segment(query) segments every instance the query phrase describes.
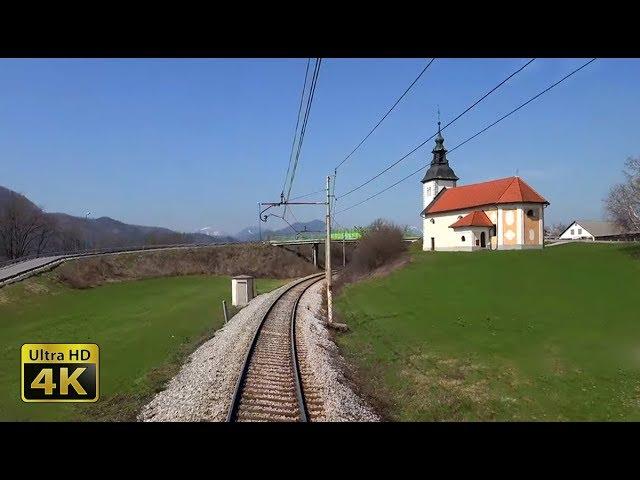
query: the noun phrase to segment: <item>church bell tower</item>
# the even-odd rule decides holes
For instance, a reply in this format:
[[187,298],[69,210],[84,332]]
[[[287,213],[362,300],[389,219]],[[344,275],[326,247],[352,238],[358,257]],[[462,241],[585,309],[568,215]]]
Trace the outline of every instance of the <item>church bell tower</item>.
[[438,132],[435,141],[436,145],[432,151],[433,157],[431,163],[422,180],[423,188],[423,210],[428,205],[443,188],[451,188],[456,187],[456,183],[459,178],[455,174],[450,166],[446,157],[447,150],[444,146],[444,139],[441,133],[440,124],[438,120]]

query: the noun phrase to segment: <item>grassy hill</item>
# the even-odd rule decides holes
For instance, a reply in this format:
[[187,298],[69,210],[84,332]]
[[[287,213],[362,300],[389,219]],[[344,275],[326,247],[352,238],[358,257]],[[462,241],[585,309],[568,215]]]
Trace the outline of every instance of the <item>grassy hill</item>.
[[638,297],[640,290],[640,248],[621,245],[569,244],[537,251],[458,253],[413,253],[413,263],[387,277],[348,286],[337,299],[338,312],[353,330],[337,339],[342,350],[356,367],[356,378],[363,391],[393,420],[640,420],[640,317]]

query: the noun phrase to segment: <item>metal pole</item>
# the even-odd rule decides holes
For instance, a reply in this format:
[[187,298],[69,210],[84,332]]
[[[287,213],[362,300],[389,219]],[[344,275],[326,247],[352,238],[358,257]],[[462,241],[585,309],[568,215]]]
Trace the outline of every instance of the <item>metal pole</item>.
[[228,321],[228,312],[225,300],[222,300],[222,304],[224,317],[224,323],[226,324]]
[[262,241],[261,228],[261,218],[260,214],[261,210],[261,205],[259,201],[258,203],[258,220],[259,234],[259,238],[260,242]]
[[346,265],[346,253],[345,249],[346,241],[345,242],[346,236],[346,232],[343,232],[343,243],[342,247],[343,259],[343,267],[347,266]]
[[329,324],[333,323],[332,300],[331,269],[331,215],[330,176],[327,176],[326,185],[326,232],[325,255],[325,272],[326,282],[327,304],[327,319]]

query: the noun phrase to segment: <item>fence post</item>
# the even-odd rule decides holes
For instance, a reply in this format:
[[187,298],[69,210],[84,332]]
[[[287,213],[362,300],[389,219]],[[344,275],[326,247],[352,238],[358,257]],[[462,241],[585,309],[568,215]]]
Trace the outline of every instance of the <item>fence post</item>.
[[224,317],[224,323],[226,324],[228,321],[228,312],[226,302],[225,300],[222,300],[222,304]]

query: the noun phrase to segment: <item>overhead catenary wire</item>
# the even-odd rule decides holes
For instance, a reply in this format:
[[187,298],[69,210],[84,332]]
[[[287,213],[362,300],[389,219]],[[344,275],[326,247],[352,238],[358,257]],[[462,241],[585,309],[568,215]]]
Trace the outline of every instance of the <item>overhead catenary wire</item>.
[[319,190],[305,194],[293,197],[289,200],[295,200],[304,198],[320,193],[324,193],[325,191],[325,189],[321,189]]
[[294,231],[296,235],[300,233],[292,224],[287,221],[285,217],[274,213],[269,214],[265,215],[265,222],[270,216],[273,217],[279,218],[282,220]]
[[298,129],[300,121],[300,115],[302,111],[302,108],[306,90],[309,67],[311,59],[308,57],[305,71],[305,75],[299,104],[299,108],[297,116],[295,129],[291,147],[290,157],[281,193],[281,198],[283,198],[293,159],[293,156],[295,148],[296,140],[298,136]]
[[[533,58],[513,72],[463,111],[441,128],[441,132],[454,123],[474,108],[489,96],[497,90],[513,77],[524,69],[536,59]],[[400,163],[418,150],[435,137],[438,132],[435,132],[410,151],[378,173],[364,182],[355,187],[338,197],[341,198],[351,194],[367,185]]]
[[[377,123],[349,154],[334,168],[334,191],[335,189],[335,182],[337,175],[338,168],[349,159],[382,123],[418,81],[430,66],[436,58],[432,58],[422,70],[391,107],[382,117]],[[318,193],[324,192],[324,190],[318,190],[318,191],[294,197],[293,199],[303,198]]]
[[[579,67],[573,70],[559,80],[549,86],[495,121],[483,128],[451,149],[449,153],[454,151],[476,137],[485,132],[489,129],[510,116],[566,80],[596,60],[595,57]],[[415,175],[423,171],[429,164],[429,162],[418,169],[394,183],[359,202],[334,213],[339,214],[363,204],[372,199],[391,189]]]
[[338,163],[334,170],[337,172],[337,169],[341,167],[364,143],[382,123],[387,117],[407,94],[418,81],[430,66],[436,58],[432,58],[413,81],[405,90],[402,94],[376,124],[367,134],[346,157],[342,161]]
[[307,99],[306,107],[300,132],[298,139],[297,148],[292,167],[291,175],[289,180],[289,184],[286,196],[284,200],[285,202],[285,215],[287,207],[286,202],[289,202],[290,195],[294,180],[306,131],[308,121],[317,83],[321,63],[323,59],[319,58],[316,61]]

